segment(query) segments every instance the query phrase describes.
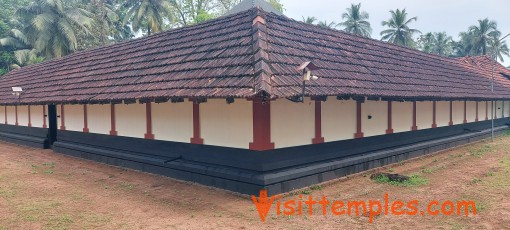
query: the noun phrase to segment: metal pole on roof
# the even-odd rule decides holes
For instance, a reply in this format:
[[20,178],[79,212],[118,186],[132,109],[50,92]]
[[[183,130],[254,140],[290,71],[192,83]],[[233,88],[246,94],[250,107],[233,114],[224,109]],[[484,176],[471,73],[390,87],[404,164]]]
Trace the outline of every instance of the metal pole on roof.
[[[492,72],[491,91],[493,95],[494,93],[494,79],[495,65],[497,61],[497,52],[499,47],[493,47],[493,51],[494,61],[492,64]],[[495,103],[493,98],[491,106],[491,140],[493,143],[494,139],[494,117]],[[506,38],[506,37],[510,36],[510,34],[507,34],[507,35],[497,41],[499,42]],[[497,42],[494,43],[494,44],[495,45]]]

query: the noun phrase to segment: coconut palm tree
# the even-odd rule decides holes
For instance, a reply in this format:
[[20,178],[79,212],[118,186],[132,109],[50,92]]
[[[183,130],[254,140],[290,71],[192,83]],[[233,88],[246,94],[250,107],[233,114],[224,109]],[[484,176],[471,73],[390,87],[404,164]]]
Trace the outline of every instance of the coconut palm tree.
[[134,31],[139,31],[142,26],[146,26],[148,36],[150,34],[162,31],[164,21],[170,19],[172,14],[172,6],[169,0],[129,0],[125,2],[124,6],[129,9],[126,14],[124,18],[123,23],[125,26],[129,21]]
[[410,28],[409,25],[412,21],[416,21],[418,17],[413,17],[407,20],[407,13],[405,9],[401,10],[397,9],[396,11],[390,10],[391,16],[389,20],[381,22],[383,26],[389,27],[389,29],[384,30],[380,33],[383,40],[396,44],[409,47],[413,47],[414,45],[413,35],[416,33],[421,33],[419,30]]
[[431,32],[429,32],[425,34],[419,36],[417,40],[418,46],[421,51],[428,53],[433,53],[434,39],[435,38],[433,33]]
[[77,49],[78,45],[77,32],[81,31],[85,33],[89,33],[89,29],[92,23],[91,14],[87,11],[78,7],[71,5],[70,1],[56,0],[36,0],[28,6],[18,9],[17,14],[26,22],[26,26],[23,31],[31,45],[42,53],[47,58],[57,57],[58,58],[73,52]]
[[503,55],[508,56],[510,56],[510,51],[505,41],[500,41],[500,36],[496,37],[492,37],[490,41],[489,39],[489,43],[490,49],[489,47],[489,52],[494,55],[495,54],[498,60],[504,61]]
[[431,53],[443,56],[451,56],[454,43],[452,38],[445,33],[447,32],[433,33],[430,32],[422,35],[418,38],[418,45],[420,49],[424,52]]
[[30,42],[23,32],[17,29],[11,29],[8,33],[6,37],[0,39],[0,47],[11,47],[14,49],[23,49],[30,48],[31,46]]
[[39,56],[39,51],[33,48],[32,47],[27,37],[23,33],[22,31],[15,29],[11,29],[6,37],[0,39],[0,48],[7,48],[12,51],[14,58],[15,64],[11,64],[8,69],[20,68],[22,66],[41,62],[45,59]]
[[305,23],[310,24],[314,24],[317,20],[318,19],[312,16],[311,18],[310,16],[306,18],[302,17],[302,21]]
[[433,44],[432,53],[437,54],[443,56],[450,56],[452,53],[452,46],[453,40],[451,36],[448,36],[446,32],[442,32],[438,33],[434,33],[434,37]]
[[110,35],[113,35],[112,31],[115,27],[115,23],[119,21],[119,17],[114,6],[111,1],[103,0],[91,0],[90,5],[92,8],[91,12],[93,12],[94,16],[94,27],[97,32],[100,45],[105,45],[108,43]]
[[495,37],[499,37],[501,34],[497,29],[497,24],[495,21],[491,21],[487,18],[478,20],[478,26],[474,25],[469,27],[469,33],[471,34],[472,44],[472,49],[474,54],[481,55],[486,55],[488,52],[490,40]]
[[334,21],[330,22],[327,22],[326,20],[324,21],[319,21],[318,26],[324,27],[327,28],[334,28],[338,26],[338,23],[337,25]]
[[346,9],[346,11],[342,15],[343,22],[339,23],[340,26],[345,26],[344,31],[355,34],[367,37],[370,37],[372,31],[369,21],[368,23],[369,15],[366,11],[360,11],[361,3],[356,5],[351,3],[351,7]]
[[473,44],[472,43],[472,34],[468,32],[463,32],[459,33],[460,40],[459,41],[455,41],[452,43],[453,55],[453,56],[460,57],[468,56],[473,54],[472,51]]

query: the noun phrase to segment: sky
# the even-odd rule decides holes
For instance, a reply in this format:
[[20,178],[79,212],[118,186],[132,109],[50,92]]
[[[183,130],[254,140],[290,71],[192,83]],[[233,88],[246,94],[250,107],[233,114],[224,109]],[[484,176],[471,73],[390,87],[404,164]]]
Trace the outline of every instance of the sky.
[[[405,8],[410,17],[416,16],[419,20],[412,22],[411,27],[419,30],[424,33],[429,32],[446,32],[456,40],[458,39],[458,34],[463,31],[467,31],[469,26],[478,24],[477,20],[487,18],[498,22],[498,29],[505,35],[510,33],[510,0],[316,0],[312,1],[298,0],[281,0],[285,9],[284,14],[287,16],[296,20],[302,20],[302,17],[313,16],[322,21],[328,21],[341,22],[341,14],[353,3],[361,3],[361,9],[369,13],[370,17],[369,20],[373,29],[371,38],[380,39],[380,32],[384,29],[380,22],[387,20],[390,16],[389,10],[401,9]],[[505,57],[504,66],[510,66],[510,57]],[[504,40],[510,45],[510,36]]]

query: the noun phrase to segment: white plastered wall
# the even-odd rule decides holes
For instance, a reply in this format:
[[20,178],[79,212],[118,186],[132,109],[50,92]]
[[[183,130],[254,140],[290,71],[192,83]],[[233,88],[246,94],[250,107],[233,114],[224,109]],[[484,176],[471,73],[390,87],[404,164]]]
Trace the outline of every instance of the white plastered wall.
[[65,105],[64,108],[65,124],[66,130],[71,131],[83,132],[84,124],[84,112],[83,105]]
[[[362,105],[362,132],[364,133],[364,137],[382,135],[386,134],[387,126],[387,121],[388,115],[387,110],[388,106],[388,102],[384,101],[365,101]],[[351,121],[355,124],[356,120]],[[371,119],[368,117],[371,116]]]
[[[306,98],[304,103],[298,103],[292,102],[286,99],[279,99],[271,102],[271,139],[275,144],[275,148],[281,148],[293,146],[307,145],[311,144],[314,136],[315,110],[314,102],[307,98]],[[340,116],[336,119],[342,119]]]
[[504,115],[505,113],[504,117],[509,117],[510,115],[510,102],[508,101],[504,101]]
[[449,125],[450,117],[450,102],[448,101],[437,101],[436,104],[436,122],[438,127],[442,127],[447,126]]
[[453,125],[463,124],[464,118],[464,101],[453,101],[453,121]]
[[[253,106],[251,101],[240,99],[236,99],[234,103],[230,104],[226,103],[225,99],[210,99],[205,103],[200,103],[200,117],[201,137],[206,145],[223,146],[228,147],[248,149],[249,147],[249,143],[253,141]],[[271,109],[273,109],[273,104],[271,104]]]
[[429,101],[425,101],[421,102],[417,102],[417,106],[416,104],[417,110],[417,125],[418,129],[427,129],[432,127],[433,119],[433,102]]
[[[322,134],[326,142],[338,141],[340,140],[353,139],[354,135],[356,131],[356,102],[352,100],[337,100],[336,97],[328,97],[327,101],[322,103]],[[271,109],[273,109],[273,105]]]
[[115,104],[116,129],[118,136],[122,136],[138,138],[144,138],[145,134],[147,130],[146,123],[146,104],[135,103],[135,104]]
[[30,112],[31,118],[32,127],[42,128],[44,124],[44,120],[46,120],[46,124],[48,124],[47,121],[47,117],[45,117],[44,110],[44,106],[40,105],[32,105],[34,106],[30,106],[31,114]]
[[474,101],[467,101],[467,114],[466,112],[467,121],[468,123],[473,122],[475,122],[476,118],[476,102]]
[[478,111],[479,121],[485,121],[486,115],[486,101],[480,101],[478,105]]
[[181,103],[156,103],[152,105],[152,116],[153,132],[155,139],[159,140],[189,143],[193,133],[193,106],[192,102],[186,101]]
[[110,104],[96,104],[94,105],[88,105],[87,112],[88,124],[89,132],[91,133],[104,134],[109,135],[111,127],[111,121]]
[[411,102],[393,102],[392,105],[392,124],[394,131],[394,133],[411,131],[412,125],[413,103]]
[[503,101],[497,101],[496,105],[497,117],[499,118],[503,118]]
[[10,125],[15,125],[16,121],[16,110],[15,106],[7,106],[7,123]]
[[28,106],[18,106],[18,125],[21,126],[28,126],[29,121],[28,110]]
[[0,118],[1,118],[0,122],[1,124],[5,124],[6,119],[6,115],[5,111],[6,107],[4,106],[0,106]]

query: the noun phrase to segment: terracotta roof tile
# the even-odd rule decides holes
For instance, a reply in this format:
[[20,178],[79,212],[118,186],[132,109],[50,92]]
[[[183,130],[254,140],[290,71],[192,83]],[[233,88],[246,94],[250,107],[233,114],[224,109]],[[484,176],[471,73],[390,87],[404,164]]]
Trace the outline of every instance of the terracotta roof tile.
[[[58,103],[105,103],[122,100],[180,97],[251,97],[261,94],[274,98],[301,95],[301,78],[295,67],[306,61],[311,61],[320,68],[314,74],[320,76],[319,80],[307,82],[306,94],[310,96],[342,95],[399,98],[408,100],[417,99],[475,99],[510,98],[510,80],[500,73],[510,74],[510,70],[496,64],[496,83],[494,95],[490,92],[491,60],[487,57],[447,58],[429,54],[379,41],[307,24],[257,9],[253,9],[192,26],[173,30],[119,44],[76,53],[65,57],[26,67],[11,72],[0,79],[0,104],[18,103],[11,93],[11,87],[24,87],[20,103],[33,104]],[[254,21],[259,16],[265,19]]]

